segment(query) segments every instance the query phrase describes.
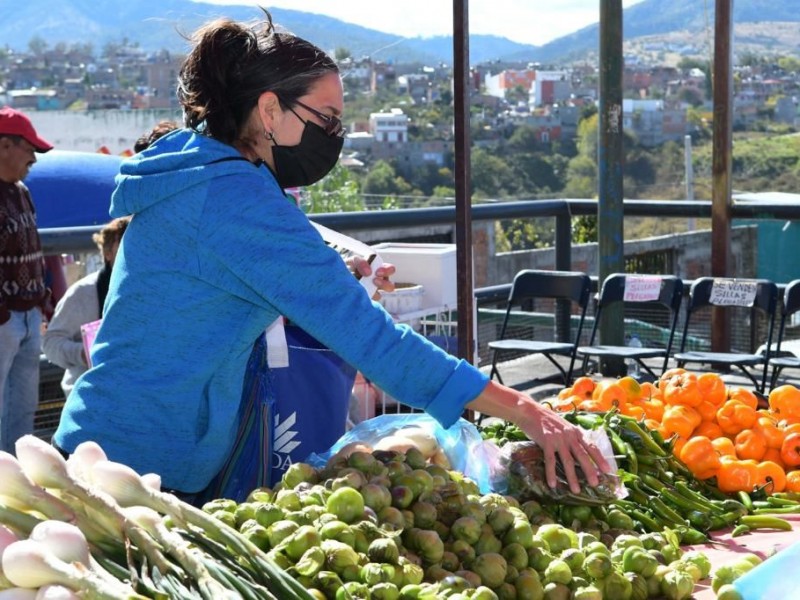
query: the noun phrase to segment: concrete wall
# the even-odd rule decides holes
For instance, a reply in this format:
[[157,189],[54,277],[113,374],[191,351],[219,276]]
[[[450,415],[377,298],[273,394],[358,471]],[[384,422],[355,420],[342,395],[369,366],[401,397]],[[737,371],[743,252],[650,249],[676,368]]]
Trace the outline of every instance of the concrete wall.
[[[626,256],[661,251],[671,251],[674,274],[685,280],[711,275],[710,249],[711,245],[711,230],[704,230],[649,238],[633,241],[626,241],[624,246]],[[476,273],[476,287],[510,283],[518,271],[525,269],[555,269],[555,253],[554,248],[498,254],[487,265],[487,270],[483,277],[486,283],[477,283],[479,278]],[[733,227],[731,238],[732,254],[732,267],[730,276],[744,278],[757,277],[757,228],[753,226]],[[572,245],[572,269],[584,272],[592,276],[597,276],[599,271],[597,249],[597,244]]]
[[132,148],[135,141],[139,136],[148,131],[158,122],[165,119],[181,121],[181,113],[165,110],[103,110],[101,111],[36,111],[26,112],[40,135],[60,150],[95,152],[102,146],[106,146],[112,154],[119,154]]

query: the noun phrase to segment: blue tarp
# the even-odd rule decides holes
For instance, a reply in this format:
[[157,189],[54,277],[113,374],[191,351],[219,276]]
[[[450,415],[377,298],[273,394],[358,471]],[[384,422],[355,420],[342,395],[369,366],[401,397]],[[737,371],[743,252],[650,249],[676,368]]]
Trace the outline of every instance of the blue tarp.
[[46,154],[37,154],[37,162],[24,182],[30,189],[37,212],[37,223],[39,228],[77,227],[82,226],[102,225],[110,221],[109,212],[110,198],[114,188],[114,179],[118,172],[122,157],[90,152],[52,150]]

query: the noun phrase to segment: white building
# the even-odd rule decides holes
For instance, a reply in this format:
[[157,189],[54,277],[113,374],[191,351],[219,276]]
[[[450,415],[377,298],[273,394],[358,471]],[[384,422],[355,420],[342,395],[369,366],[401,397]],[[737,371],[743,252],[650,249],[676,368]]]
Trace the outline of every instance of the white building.
[[376,142],[397,142],[404,143],[408,141],[408,116],[400,109],[394,108],[389,112],[371,113],[369,121],[369,129]]

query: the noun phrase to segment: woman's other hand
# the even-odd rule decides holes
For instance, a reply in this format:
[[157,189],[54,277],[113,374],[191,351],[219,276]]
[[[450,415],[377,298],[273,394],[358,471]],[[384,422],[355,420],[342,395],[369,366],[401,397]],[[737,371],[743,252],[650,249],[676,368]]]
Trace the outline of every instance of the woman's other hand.
[[[385,291],[390,292],[395,290],[395,284],[389,279],[394,275],[396,270],[394,265],[388,263],[384,263],[374,272],[373,282],[378,290],[372,298],[377,301],[380,297],[380,292]],[[371,264],[365,259],[358,256],[352,256],[348,261],[351,269],[362,277],[368,277],[373,276]]]

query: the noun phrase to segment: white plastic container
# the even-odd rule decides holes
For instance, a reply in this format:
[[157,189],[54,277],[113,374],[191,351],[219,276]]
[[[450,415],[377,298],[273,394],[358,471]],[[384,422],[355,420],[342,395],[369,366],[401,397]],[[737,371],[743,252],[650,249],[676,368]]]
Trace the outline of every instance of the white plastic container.
[[[395,283],[395,290],[392,292],[381,292],[381,303],[388,313],[397,319],[404,320],[403,314],[418,313],[422,308],[422,299],[425,293],[425,287],[417,283]],[[413,318],[407,321],[410,326],[414,329],[419,329],[420,320],[417,314],[417,318]]]
[[384,263],[391,263],[397,268],[393,280],[397,282],[412,282],[423,285],[424,290],[421,309],[446,307],[455,309],[457,305],[457,285],[456,244],[431,244],[397,243],[380,243],[372,247],[380,254]]

